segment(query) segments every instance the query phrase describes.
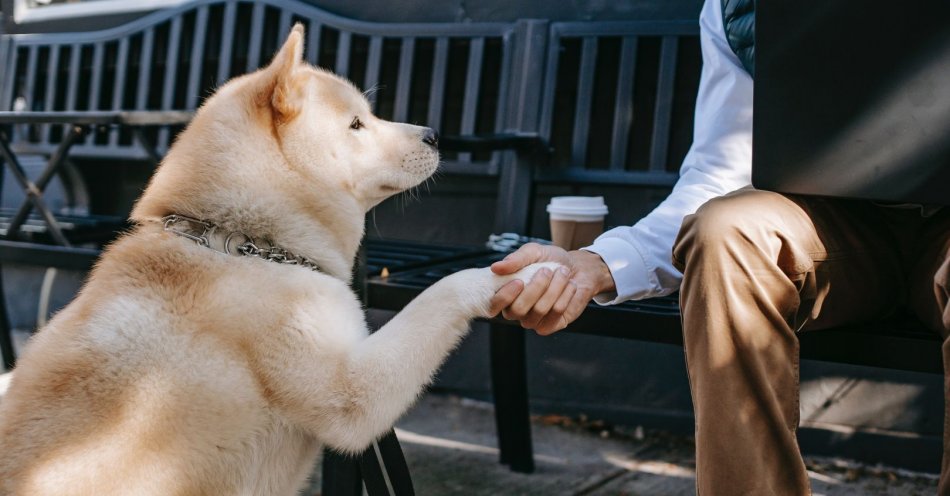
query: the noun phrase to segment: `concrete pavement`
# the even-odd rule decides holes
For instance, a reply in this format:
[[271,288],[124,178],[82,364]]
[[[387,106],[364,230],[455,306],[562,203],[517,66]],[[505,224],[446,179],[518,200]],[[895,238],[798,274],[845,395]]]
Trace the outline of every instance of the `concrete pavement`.
[[[596,421],[549,415],[532,419],[537,469],[533,474],[516,474],[498,463],[492,408],[490,404],[456,397],[428,394],[397,425],[397,431],[412,474],[416,493],[422,496],[498,496],[503,495],[572,496],[643,495],[670,496],[695,494],[695,477],[692,438],[685,436],[633,428],[612,428]],[[846,459],[806,457],[815,496],[893,495],[898,496],[929,495],[936,493],[937,475],[861,464]],[[319,495],[319,463],[306,494]],[[0,374],[0,401],[10,376]]]
[[[613,429],[593,421],[550,416],[533,419],[533,431],[537,468],[534,474],[517,474],[498,464],[492,405],[465,399],[429,394],[398,423],[397,432],[409,464],[417,494],[443,496],[536,495],[540,496],[621,495],[655,495],[660,496],[693,495],[696,491],[692,438],[638,429]],[[928,495],[936,493],[937,475],[864,465],[845,459],[808,457],[806,461],[815,496],[890,495],[899,496]],[[318,494],[316,480],[310,494]]]

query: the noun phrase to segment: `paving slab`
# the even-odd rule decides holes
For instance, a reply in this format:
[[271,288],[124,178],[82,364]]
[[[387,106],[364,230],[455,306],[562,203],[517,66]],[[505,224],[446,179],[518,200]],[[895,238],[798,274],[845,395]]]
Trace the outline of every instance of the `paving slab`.
[[[555,416],[535,417],[532,425],[538,471],[532,474],[513,473],[498,463],[494,427],[494,415],[490,404],[455,397],[434,395],[425,396],[398,424],[398,433],[411,470],[417,495],[543,495],[547,496],[614,495],[646,495],[669,496],[695,494],[695,463],[692,438],[686,436],[635,428],[626,430],[609,428],[589,419],[569,419]],[[815,496],[885,495],[906,496],[936,493],[937,475],[866,465],[840,458],[807,457],[806,462]]]

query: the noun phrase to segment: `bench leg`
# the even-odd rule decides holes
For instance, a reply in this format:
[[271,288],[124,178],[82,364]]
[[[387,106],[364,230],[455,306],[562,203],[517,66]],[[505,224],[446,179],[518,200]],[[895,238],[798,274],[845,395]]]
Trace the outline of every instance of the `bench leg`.
[[357,457],[345,456],[326,449],[323,456],[321,492],[322,496],[362,496],[364,483],[367,496],[414,496],[414,490],[406,461],[394,431],[390,431]]
[[363,490],[359,470],[358,462],[356,458],[339,454],[330,450],[324,450],[322,464],[321,495],[326,496],[362,496]]
[[[2,357],[3,366],[6,371],[12,370],[15,364],[15,353],[12,340],[12,328],[9,321],[6,307],[5,294],[3,290],[2,277],[0,277],[0,354]],[[0,267],[1,272],[3,267]]]
[[369,496],[414,496],[414,490],[406,461],[395,433],[391,430],[366,450],[359,458],[360,471]]
[[500,455],[500,463],[509,465],[512,471],[526,473],[534,472],[534,464],[528,400],[524,331],[501,324],[490,324],[490,350],[492,387],[495,407],[496,425]]

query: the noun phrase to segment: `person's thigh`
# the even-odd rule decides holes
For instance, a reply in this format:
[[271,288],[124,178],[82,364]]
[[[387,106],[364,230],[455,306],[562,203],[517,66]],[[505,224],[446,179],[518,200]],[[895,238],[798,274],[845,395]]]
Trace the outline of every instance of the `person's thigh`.
[[933,217],[925,221],[911,243],[912,248],[908,253],[908,305],[921,320],[933,330],[941,334],[945,339],[950,337],[950,285],[950,207],[945,207]]
[[809,311],[804,330],[816,330],[881,318],[894,312],[902,303],[907,293],[899,241],[878,207],[866,201],[829,199],[806,197],[793,197],[794,201],[804,210],[813,223],[814,230],[806,235],[817,241],[810,254],[813,266],[807,277],[814,277],[814,287],[802,293],[802,306]]
[[[762,276],[762,271],[780,270],[795,287],[799,298],[797,302],[771,302],[782,305],[798,305],[784,314],[792,313],[789,324],[796,330],[814,330],[878,318],[894,311],[904,294],[900,255],[894,235],[882,217],[879,208],[868,202],[785,195],[752,189],[744,189],[710,201],[693,216],[686,218],[681,236],[694,236],[702,239],[680,239],[676,246],[697,249],[717,245],[738,253],[743,269],[731,277],[755,277],[765,283],[772,279]],[[688,253],[674,253],[674,259],[684,260]],[[699,228],[690,224],[696,222],[705,223]],[[771,267],[757,267],[760,263]]]

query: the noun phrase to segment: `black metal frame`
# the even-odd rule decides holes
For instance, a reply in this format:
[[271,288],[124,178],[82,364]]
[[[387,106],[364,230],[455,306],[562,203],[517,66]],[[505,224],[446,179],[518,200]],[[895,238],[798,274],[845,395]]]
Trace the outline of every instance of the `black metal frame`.
[[[4,237],[0,244],[0,265],[10,262],[51,267],[68,267],[89,268],[85,264],[99,253],[95,250],[73,247],[61,223],[43,200],[43,192],[52,179],[67,162],[72,147],[83,139],[93,127],[122,127],[131,128],[141,147],[146,150],[146,155],[158,159],[159,154],[141,131],[145,127],[164,127],[186,124],[192,116],[192,112],[106,112],[102,111],[80,112],[12,112],[0,111],[0,161],[6,164],[26,197],[11,218]],[[53,153],[36,181],[30,180],[19,161],[7,133],[4,128],[18,125],[63,125],[68,127],[68,131]],[[57,246],[13,242],[19,237],[20,230],[34,208],[38,211],[46,229]],[[15,366],[15,353],[13,348],[11,331],[2,289],[2,277],[0,277],[0,352],[5,369],[10,370]]]
[[329,496],[362,496],[364,485],[369,496],[414,496],[414,489],[406,461],[394,431],[392,429],[361,454],[354,456],[349,456],[325,449],[322,466],[321,494]]

